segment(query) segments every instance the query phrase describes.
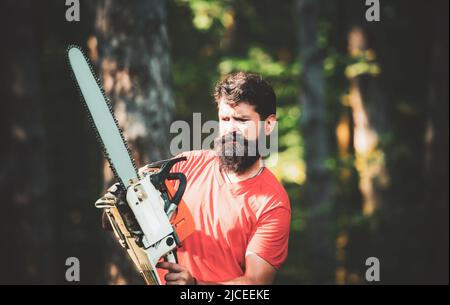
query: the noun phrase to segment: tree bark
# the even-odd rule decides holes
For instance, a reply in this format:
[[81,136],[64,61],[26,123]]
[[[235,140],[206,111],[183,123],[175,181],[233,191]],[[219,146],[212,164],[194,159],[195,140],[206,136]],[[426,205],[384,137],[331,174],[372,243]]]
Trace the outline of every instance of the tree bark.
[[386,97],[377,79],[379,67],[375,60],[375,52],[367,47],[367,39],[365,31],[360,27],[354,27],[349,31],[348,38],[348,46],[349,56],[353,58],[365,58],[347,67],[346,74],[350,81],[350,91],[346,98],[352,110],[354,126],[353,132],[354,136],[353,140],[356,160],[355,161],[360,178],[359,188],[363,197],[363,215],[371,215],[374,211],[382,206],[384,193],[389,184],[389,175],[386,166],[385,153],[382,147],[380,147],[380,139],[381,133],[387,130],[386,123]]
[[[139,167],[151,161],[158,160],[169,157],[169,133],[174,104],[170,86],[170,68],[169,41],[166,24],[166,4],[164,0],[136,1],[128,2],[120,1],[103,0],[98,2],[96,18],[96,37],[93,41],[93,45],[98,44],[98,59],[95,51],[91,52],[98,66],[106,93],[112,101],[116,116],[133,153],[134,158]],[[137,273],[129,268],[130,264],[123,264],[126,258],[122,255],[114,258],[108,269],[112,283],[141,282],[136,279]],[[110,185],[112,181],[112,174],[105,164],[105,186]],[[113,244],[111,250],[120,248],[118,244]]]

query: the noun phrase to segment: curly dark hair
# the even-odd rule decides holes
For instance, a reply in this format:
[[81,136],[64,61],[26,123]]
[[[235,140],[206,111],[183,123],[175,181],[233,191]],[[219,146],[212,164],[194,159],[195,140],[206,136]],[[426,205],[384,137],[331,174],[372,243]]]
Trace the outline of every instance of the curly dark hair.
[[244,102],[254,106],[256,111],[264,121],[269,115],[276,114],[276,96],[271,85],[263,79],[260,75],[244,72],[236,72],[228,75],[216,84],[214,91],[214,96],[215,102],[218,106],[220,100],[223,98],[226,103],[231,104],[237,104]]

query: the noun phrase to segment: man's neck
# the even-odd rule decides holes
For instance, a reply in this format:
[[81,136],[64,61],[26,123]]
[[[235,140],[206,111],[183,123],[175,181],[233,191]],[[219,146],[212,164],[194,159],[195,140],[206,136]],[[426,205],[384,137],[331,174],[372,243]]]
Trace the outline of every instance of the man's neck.
[[259,174],[261,170],[261,169],[264,165],[262,158],[259,158],[257,162],[256,162],[248,169],[242,173],[237,173],[230,171],[228,171],[224,170],[224,177],[228,183],[234,183],[242,181],[253,177]]

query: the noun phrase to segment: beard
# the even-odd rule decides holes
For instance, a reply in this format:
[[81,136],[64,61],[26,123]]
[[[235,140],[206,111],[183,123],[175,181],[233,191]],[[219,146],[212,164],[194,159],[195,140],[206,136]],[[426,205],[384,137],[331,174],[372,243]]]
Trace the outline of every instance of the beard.
[[258,149],[258,141],[256,140],[252,141],[248,140],[239,133],[233,132],[220,137],[216,138],[214,142],[214,148],[219,157],[221,168],[227,171],[230,171],[239,174],[243,173],[259,160],[260,156]]

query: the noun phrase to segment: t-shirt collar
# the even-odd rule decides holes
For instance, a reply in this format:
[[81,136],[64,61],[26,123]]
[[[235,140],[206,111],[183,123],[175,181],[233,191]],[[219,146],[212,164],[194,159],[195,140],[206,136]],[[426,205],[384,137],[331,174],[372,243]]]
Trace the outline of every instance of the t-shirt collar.
[[[227,183],[225,180],[225,178],[220,170],[220,161],[218,156],[216,156],[214,164],[214,172],[217,180],[220,186]],[[253,182],[255,179],[264,174],[265,170],[264,168],[259,174],[259,175],[255,177],[249,178],[245,180],[234,183],[230,183],[230,185],[237,185],[244,184],[249,182]],[[266,167],[264,161],[261,157],[260,160],[262,167]]]

